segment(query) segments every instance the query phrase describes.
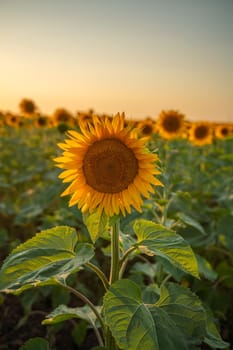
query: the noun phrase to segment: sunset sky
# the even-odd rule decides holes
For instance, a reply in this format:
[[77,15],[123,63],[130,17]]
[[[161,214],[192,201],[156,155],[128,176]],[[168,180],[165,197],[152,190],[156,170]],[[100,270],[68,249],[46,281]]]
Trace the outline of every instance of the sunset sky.
[[185,114],[187,119],[194,120],[233,121],[233,0],[62,0],[0,0],[0,110],[19,111],[18,104],[23,97],[33,99],[43,113],[49,114],[59,107],[63,107],[74,113],[92,108],[98,113],[108,113],[125,112],[127,117],[141,119],[149,116],[156,119],[162,109],[175,109]]

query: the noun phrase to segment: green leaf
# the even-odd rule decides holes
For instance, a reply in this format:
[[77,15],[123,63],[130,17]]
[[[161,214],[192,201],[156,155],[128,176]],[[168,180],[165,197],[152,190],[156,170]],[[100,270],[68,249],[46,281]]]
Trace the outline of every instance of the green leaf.
[[133,266],[131,270],[131,272],[135,272],[146,275],[147,276],[151,279],[153,279],[155,277],[157,270],[157,266],[156,264],[146,263],[136,262]]
[[143,349],[152,350],[188,350],[186,343],[179,329],[169,315],[164,311],[154,305],[147,305],[143,303],[140,289],[134,282],[124,279],[126,280],[120,280],[114,283],[104,297],[104,311],[107,323],[119,347],[124,350],[139,350]]
[[49,350],[49,345],[48,341],[42,338],[38,337],[34,338],[32,338],[28,340],[25,344],[22,345],[19,350]]
[[155,305],[166,311],[166,312],[174,322],[179,329],[181,330],[190,346],[192,344],[199,344],[204,339],[205,333],[205,311],[199,298],[188,289],[174,283],[170,283],[161,288],[160,298]]
[[188,273],[198,278],[198,267],[195,255],[189,245],[182,237],[178,235],[173,231],[168,229],[162,225],[156,224],[151,221],[143,220],[137,220],[134,225],[134,230],[137,236],[138,240],[137,245],[140,250],[144,253],[148,255],[158,255],[167,260],[175,266],[187,273]]
[[31,287],[48,284],[57,284],[60,280],[64,281],[70,274],[79,270],[83,264],[89,261],[94,256],[94,250],[91,244],[85,243],[79,243],[75,229],[67,226],[60,226],[55,228],[50,229],[40,232],[36,236],[15,248],[7,258],[4,263],[0,272],[0,291],[11,293],[20,292]]
[[196,256],[198,264],[200,274],[202,275],[207,279],[211,281],[215,281],[218,276],[218,275],[213,269],[211,265],[206,259],[202,257],[197,254],[196,255]]
[[97,212],[99,211],[95,211],[92,213],[88,213],[88,212],[83,214],[83,220],[87,228],[93,243],[100,237],[105,235],[107,232],[109,228],[109,218],[103,211],[101,215]]
[[[95,325],[96,319],[96,317],[94,313],[90,308],[88,305],[86,305],[82,307],[72,308],[68,307],[65,305],[59,305],[53,312],[46,316],[46,319],[42,321],[42,324],[54,324],[62,322],[69,319],[76,318],[82,319],[86,321],[92,325]],[[96,307],[98,311],[100,311],[100,307]]]
[[191,217],[187,215],[182,212],[178,213],[177,215],[181,221],[185,223],[187,225],[193,227],[203,234],[204,235],[206,234],[203,228],[200,224],[200,223],[195,220]]
[[231,215],[224,215],[219,221],[217,227],[217,231],[221,239],[225,246],[233,252],[233,216]]
[[207,334],[204,340],[204,342],[210,346],[210,347],[220,349],[224,349],[228,347],[229,347],[229,343],[226,342],[222,340],[220,335],[215,324],[213,319],[213,315],[210,309],[206,309],[206,326]]
[[0,231],[0,245],[1,245],[6,242],[9,238],[7,230],[3,228],[1,228]]
[[72,338],[74,341],[77,346],[78,344],[78,350],[84,342],[86,338],[87,334],[87,330],[88,326],[86,322],[82,320],[75,324],[71,332]]
[[113,335],[120,348],[130,350],[136,350],[143,346],[148,350],[154,350],[159,349],[157,335],[155,325],[152,317],[149,311],[142,302],[141,293],[137,285],[128,280],[120,280],[112,285],[109,291],[105,294],[104,301],[104,310],[107,324],[110,328]]

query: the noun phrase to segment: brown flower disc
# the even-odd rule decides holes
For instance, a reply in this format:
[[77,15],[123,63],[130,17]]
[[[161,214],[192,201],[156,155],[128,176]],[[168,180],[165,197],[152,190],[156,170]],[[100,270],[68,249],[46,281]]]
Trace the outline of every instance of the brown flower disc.
[[171,115],[170,117],[169,115],[167,116],[166,117],[163,122],[163,126],[166,131],[171,132],[175,132],[180,128],[181,124],[180,119],[175,116]]
[[198,139],[202,139],[206,137],[208,133],[208,129],[205,125],[201,125],[201,126],[196,127],[195,132],[195,137]]
[[138,172],[138,162],[132,150],[118,139],[110,138],[108,139],[104,139],[94,142],[88,149],[83,160],[83,171],[87,184],[99,192],[108,193],[118,193],[126,189],[133,181]]

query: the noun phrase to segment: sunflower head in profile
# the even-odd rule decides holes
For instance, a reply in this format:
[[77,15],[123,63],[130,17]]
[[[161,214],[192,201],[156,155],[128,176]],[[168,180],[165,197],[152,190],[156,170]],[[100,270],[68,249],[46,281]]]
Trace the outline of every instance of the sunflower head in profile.
[[197,123],[192,123],[192,126],[190,130],[189,131],[189,138],[192,143],[198,146],[206,145],[207,144],[211,144],[213,139],[213,131],[210,123],[206,122],[195,122]]
[[19,104],[19,107],[22,114],[29,117],[33,115],[36,111],[37,108],[33,100],[25,98],[24,99],[23,98]]
[[183,132],[185,127],[184,124],[184,120],[185,116],[179,112],[175,110],[169,110],[165,111],[163,110],[160,114],[157,121],[157,130],[161,136],[165,138],[166,139],[172,139],[181,136]]
[[158,159],[157,155],[149,153],[145,148],[143,139],[137,139],[135,131],[129,127],[124,129],[124,114],[117,114],[111,121],[107,118],[103,118],[96,116],[93,117],[93,124],[87,129],[80,123],[81,133],[74,131],[68,131],[69,137],[63,144],[58,144],[64,151],[62,156],[55,159],[59,167],[65,170],[58,176],[65,182],[72,182],[69,186],[61,195],[72,195],[69,203],[70,207],[76,204],[83,211],[81,212],[98,210],[99,214],[103,211],[109,216],[117,215],[121,212],[124,215],[131,212],[131,206],[141,212],[142,196],[149,198],[150,193],[154,192],[153,185],[157,185],[162,186],[161,182],[153,176],[160,173],[154,163]]
[[156,123],[149,117],[144,120],[140,121],[137,125],[138,130],[139,128],[139,132],[142,136],[146,137],[150,137],[153,133],[154,134],[156,130]]

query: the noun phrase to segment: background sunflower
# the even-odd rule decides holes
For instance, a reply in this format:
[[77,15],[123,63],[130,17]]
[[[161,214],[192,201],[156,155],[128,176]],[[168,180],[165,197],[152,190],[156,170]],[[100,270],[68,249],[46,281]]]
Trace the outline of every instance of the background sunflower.
[[163,137],[167,139],[172,139],[181,136],[185,128],[184,121],[185,115],[175,110],[169,110],[165,111],[163,110],[160,114],[157,121],[157,130],[159,134]]
[[19,104],[19,106],[21,113],[25,116],[30,117],[36,112],[37,108],[37,107],[33,100],[25,98],[24,99],[23,98]]
[[232,135],[232,129],[230,123],[229,125],[227,124],[218,124],[220,125],[216,125],[214,129],[214,133],[217,138],[224,138],[229,136]]
[[141,121],[137,124],[137,126],[141,135],[146,137],[151,135],[156,132],[156,125],[155,121],[154,121],[150,118],[146,118],[145,120]]
[[58,126],[60,124],[66,124],[70,126],[74,126],[75,124],[75,120],[71,114],[66,109],[62,108],[57,108],[59,109],[56,109],[52,117],[54,126]]
[[192,123],[192,126],[190,130],[189,131],[189,138],[192,143],[196,145],[200,145],[201,146],[207,144],[211,144],[213,140],[213,130],[210,123],[206,122],[199,122],[195,123]]

